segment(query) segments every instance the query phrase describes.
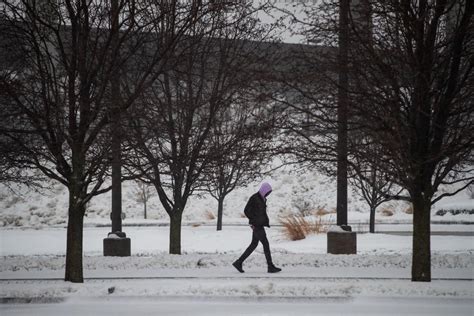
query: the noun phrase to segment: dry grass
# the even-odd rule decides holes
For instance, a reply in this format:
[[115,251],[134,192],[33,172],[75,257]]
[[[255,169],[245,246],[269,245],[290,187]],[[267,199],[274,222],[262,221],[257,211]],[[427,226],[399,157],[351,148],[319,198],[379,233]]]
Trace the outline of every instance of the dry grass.
[[204,215],[207,220],[212,220],[216,219],[216,217],[213,212],[208,210],[209,211],[206,211]]
[[312,234],[316,234],[324,232],[328,230],[322,222],[321,217],[318,218],[318,220],[311,221],[301,215],[296,215],[293,214],[280,218],[280,221],[283,226],[284,232],[287,238],[294,241],[304,239],[307,235]]
[[411,204],[403,211],[407,214],[413,214],[413,206]]
[[389,217],[394,215],[394,212],[392,210],[385,208],[380,211],[380,212],[382,216],[384,216]]
[[335,209],[331,209],[329,210],[321,206],[318,206],[314,212],[315,215],[318,216],[324,216],[329,214],[333,214],[337,212],[336,211]]
[[297,215],[290,215],[280,219],[280,221],[284,228],[284,232],[285,234],[289,239],[294,241],[303,239],[306,237],[305,230],[305,226],[307,226],[307,222],[304,219],[304,217]]

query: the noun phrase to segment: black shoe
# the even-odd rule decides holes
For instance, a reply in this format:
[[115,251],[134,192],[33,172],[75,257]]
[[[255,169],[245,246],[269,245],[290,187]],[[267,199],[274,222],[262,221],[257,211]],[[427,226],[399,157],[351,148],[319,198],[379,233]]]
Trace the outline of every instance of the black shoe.
[[282,271],[282,269],[277,267],[273,265],[269,265],[271,266],[268,266],[268,273],[276,273]]
[[242,268],[242,263],[238,261],[236,261],[232,264],[240,273],[244,273],[245,272]]

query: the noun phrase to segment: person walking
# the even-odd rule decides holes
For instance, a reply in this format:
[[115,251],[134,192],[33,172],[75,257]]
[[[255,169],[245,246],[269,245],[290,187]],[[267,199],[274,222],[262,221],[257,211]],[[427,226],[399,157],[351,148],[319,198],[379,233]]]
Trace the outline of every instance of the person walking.
[[250,226],[253,232],[252,237],[252,241],[241,257],[232,264],[239,272],[243,273],[245,272],[242,267],[243,263],[257,247],[259,242],[261,242],[263,246],[268,268],[268,273],[274,273],[279,272],[282,270],[273,264],[269,244],[264,227],[270,227],[269,220],[266,209],[266,197],[272,192],[272,188],[270,184],[266,182],[263,182],[258,192],[252,195],[245,206],[244,213],[248,217]]

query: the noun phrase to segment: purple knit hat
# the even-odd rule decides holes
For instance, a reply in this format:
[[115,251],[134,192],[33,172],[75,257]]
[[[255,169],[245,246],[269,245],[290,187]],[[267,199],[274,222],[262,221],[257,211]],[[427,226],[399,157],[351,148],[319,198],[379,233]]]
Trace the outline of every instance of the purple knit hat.
[[265,198],[271,191],[272,193],[272,188],[270,184],[266,182],[263,182],[259,190],[260,195]]

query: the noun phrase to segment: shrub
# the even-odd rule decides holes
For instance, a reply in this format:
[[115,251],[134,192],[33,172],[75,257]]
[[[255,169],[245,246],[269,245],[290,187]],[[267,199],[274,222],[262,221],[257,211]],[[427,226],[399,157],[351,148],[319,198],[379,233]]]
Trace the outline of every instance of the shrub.
[[311,214],[311,212],[314,208],[313,209],[313,204],[311,201],[307,200],[299,199],[292,202],[293,207],[295,207],[302,216],[307,216]]
[[[48,209],[52,209],[56,208],[57,204],[57,200],[53,200],[55,199],[51,200],[46,204],[46,206]],[[86,208],[87,210],[87,205]]]
[[291,200],[293,208],[294,208],[298,211],[300,215],[305,216],[310,216],[315,209],[315,202],[311,193],[312,188],[308,186],[303,182],[300,182],[297,187],[293,187],[292,196],[292,200]]
[[13,196],[12,196],[10,201],[7,201],[6,205],[5,203],[5,208],[9,208],[17,204],[18,203],[25,201],[20,197],[15,195]]
[[446,209],[441,209],[437,211],[436,211],[435,215],[442,216],[443,216],[449,213],[449,214],[454,215],[466,214],[467,215],[474,215],[474,209],[452,209],[444,210]]
[[3,226],[23,226],[23,217],[15,215],[7,215],[2,218],[3,224]]

